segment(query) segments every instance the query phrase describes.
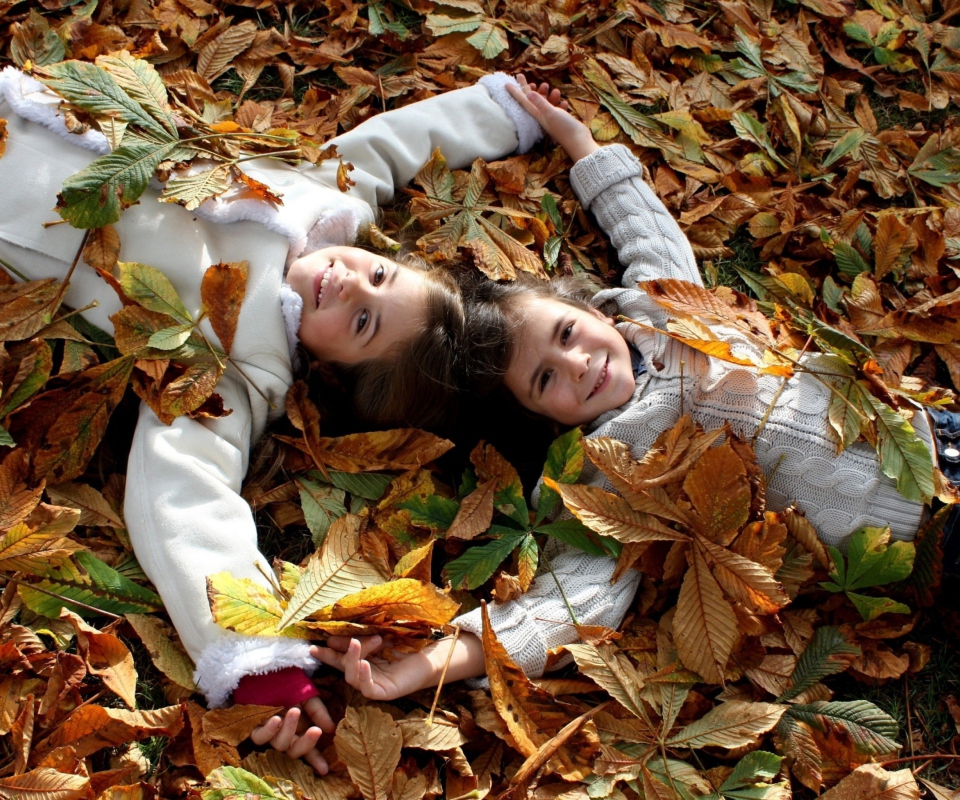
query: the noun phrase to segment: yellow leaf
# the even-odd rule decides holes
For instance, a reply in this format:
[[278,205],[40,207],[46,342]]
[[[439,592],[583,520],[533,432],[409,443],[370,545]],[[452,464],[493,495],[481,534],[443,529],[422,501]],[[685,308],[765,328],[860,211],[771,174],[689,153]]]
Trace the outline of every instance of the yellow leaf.
[[227,572],[222,572],[207,578],[207,594],[213,619],[222,627],[247,635],[280,636],[291,638],[311,638],[310,632],[295,625],[279,630],[279,623],[284,611],[280,602],[268,589],[249,579],[237,579]]
[[445,625],[455,616],[460,604],[431,584],[407,578],[403,578],[369,588],[342,598],[336,604],[322,609],[314,614],[319,620],[348,621],[360,621],[369,624],[383,624],[393,622],[414,622],[435,627]]
[[365,559],[360,543],[361,517],[348,513],[335,521],[329,531],[320,550],[312,554],[303,572],[278,626],[281,630],[291,624],[305,618],[318,609],[331,605],[346,596],[366,588],[384,583],[386,579],[377,568]]

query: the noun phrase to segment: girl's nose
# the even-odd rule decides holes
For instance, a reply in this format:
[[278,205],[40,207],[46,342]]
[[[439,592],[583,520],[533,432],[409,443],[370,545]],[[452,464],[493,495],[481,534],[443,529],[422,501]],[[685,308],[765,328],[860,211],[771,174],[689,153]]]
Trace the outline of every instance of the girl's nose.
[[356,273],[349,269],[345,269],[342,275],[340,285],[340,298],[343,300],[349,300],[358,292],[358,279]]
[[591,357],[589,354],[578,350],[570,350],[567,355],[570,374],[573,381],[579,383],[587,373],[590,365]]

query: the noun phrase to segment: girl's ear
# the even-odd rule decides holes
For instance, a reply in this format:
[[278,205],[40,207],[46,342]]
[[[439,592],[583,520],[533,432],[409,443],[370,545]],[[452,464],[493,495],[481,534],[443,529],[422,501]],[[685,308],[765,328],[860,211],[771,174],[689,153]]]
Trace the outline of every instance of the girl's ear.
[[591,307],[590,310],[597,318],[603,321],[612,326],[616,324],[612,317],[605,315],[599,310],[595,308]]

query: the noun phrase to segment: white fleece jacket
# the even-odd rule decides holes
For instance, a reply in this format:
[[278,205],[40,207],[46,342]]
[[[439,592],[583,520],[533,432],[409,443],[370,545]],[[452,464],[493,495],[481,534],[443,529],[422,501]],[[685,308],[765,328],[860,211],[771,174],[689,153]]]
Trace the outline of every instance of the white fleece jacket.
[[[453,169],[469,165],[477,156],[491,161],[533,144],[540,128],[505,92],[506,75],[482,78],[484,84],[441,95],[373,118],[334,140],[343,159],[353,164],[355,185],[346,195],[336,188],[336,162],[298,168],[265,159],[248,162],[243,169],[284,195],[278,209],[259,201],[226,198],[208,202],[195,212],[160,202],[152,189],[117,222],[122,260],[146,263],[164,271],[193,315],[200,315],[200,278],[207,267],[222,261],[248,261],[248,283],[232,354],[260,391],[255,390],[230,366],[217,388],[233,413],[223,419],[202,421],[179,418],[166,427],[142,404],[128,464],[124,515],[139,563],[156,586],[186,648],[198,666],[194,677],[212,707],[226,703],[242,675],[268,672],[289,666],[314,667],[306,642],[288,639],[238,636],[219,627],[211,617],[206,596],[205,577],[223,571],[269,586],[261,571],[270,567],[257,548],[257,534],[250,508],[239,494],[252,444],[281,410],[292,378],[289,348],[280,309],[279,296],[286,259],[329,244],[353,244],[359,223],[374,220],[374,207],[391,199],[396,187],[406,185],[438,146]],[[64,276],[84,233],[65,224],[44,228],[43,223],[56,221],[56,196],[63,182],[107,148],[98,134],[69,135],[57,113],[59,100],[31,78],[9,68],[0,73],[0,118],[7,118],[8,142],[0,167],[0,257],[32,279]],[[112,332],[109,316],[121,307],[114,294],[92,270],[80,264],[65,299],[77,309],[95,300],[100,304],[85,315],[97,326]],[[205,322],[205,335],[217,339]]]

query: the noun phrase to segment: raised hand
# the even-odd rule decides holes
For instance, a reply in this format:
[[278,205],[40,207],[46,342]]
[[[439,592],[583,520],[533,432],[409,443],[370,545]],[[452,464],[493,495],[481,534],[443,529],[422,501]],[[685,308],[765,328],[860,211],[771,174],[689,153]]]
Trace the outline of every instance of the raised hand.
[[329,767],[316,745],[323,734],[334,732],[335,726],[323,702],[317,697],[311,697],[298,706],[291,707],[281,716],[275,715],[253,731],[250,736],[251,741],[259,745],[267,744],[293,758],[303,758],[321,775],[327,774]]
[[516,75],[519,86],[508,84],[506,88],[511,95],[570,156],[575,162],[599,148],[590,131],[585,125],[570,114],[566,101],[562,101],[559,91],[555,89],[551,90],[546,82],[538,85],[528,83],[523,75]]

